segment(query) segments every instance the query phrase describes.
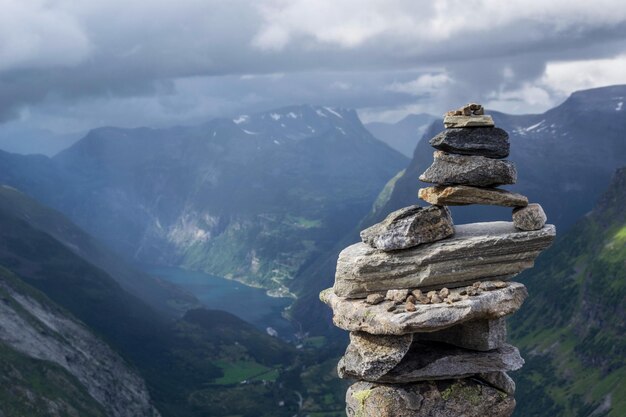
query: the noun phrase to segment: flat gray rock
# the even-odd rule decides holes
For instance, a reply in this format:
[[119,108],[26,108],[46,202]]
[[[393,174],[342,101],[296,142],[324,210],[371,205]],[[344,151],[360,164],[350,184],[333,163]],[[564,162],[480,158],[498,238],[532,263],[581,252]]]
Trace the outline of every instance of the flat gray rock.
[[401,251],[387,252],[375,249],[364,243],[357,243],[346,248],[339,255],[335,278],[334,291],[338,296],[355,298],[364,297],[373,292],[383,292],[392,289],[437,288],[459,286],[478,280],[486,280],[491,278],[513,276],[534,265],[535,258],[553,242],[556,233],[554,225],[547,225],[538,231],[520,231],[509,222],[490,222],[455,226],[455,236],[444,240]]
[[447,129],[432,138],[429,142],[436,149],[446,152],[465,155],[475,155],[493,158],[506,158],[509,154],[510,146],[508,133],[502,129],[493,127],[477,127],[472,129],[460,128],[453,128]]
[[399,336],[385,336],[373,335],[362,332],[350,332],[350,342],[344,355],[338,365],[338,371],[340,375],[347,369],[356,374],[362,375],[364,380],[376,380],[390,371],[397,366],[408,352],[411,346],[413,339],[412,335],[408,334]]
[[422,333],[415,333],[413,341],[433,341],[440,342],[468,349],[480,351],[487,351],[499,348],[505,344],[507,335],[506,322],[504,318],[493,320],[477,320],[464,323],[442,330],[434,332]]
[[438,186],[423,188],[420,189],[418,194],[421,199],[431,204],[451,206],[475,204],[482,205],[490,205],[510,207],[522,207],[528,205],[528,199],[523,195],[500,189],[468,186],[460,185],[454,186]]
[[547,216],[542,208],[539,204],[534,203],[524,207],[514,209],[512,217],[514,226],[521,230],[529,231],[541,229],[545,224],[547,220]]
[[[320,299],[333,310],[333,321],[336,326],[344,330],[357,332],[361,331],[377,335],[399,335],[418,332],[433,332],[473,320],[494,320],[510,315],[519,309],[527,296],[527,291],[524,285],[516,282],[507,282],[505,287],[489,291],[485,291],[450,304],[446,303],[430,304],[415,304],[415,311],[405,311],[398,309],[394,301],[386,301],[376,305],[370,305],[363,299],[349,299],[337,296],[331,288],[320,292]],[[451,290],[452,293],[460,290]]]
[[445,115],[444,118],[444,126],[447,128],[459,128],[470,127],[474,128],[479,127],[494,127],[495,125],[493,120],[490,115],[473,115],[469,116],[461,115]]
[[450,212],[446,207],[438,206],[432,206],[425,208],[415,205],[400,209],[391,213],[381,222],[361,231],[360,235],[363,242],[375,248],[388,251],[410,248],[425,243],[434,242],[448,237],[454,234],[453,224]]
[[470,378],[459,380],[431,381],[408,384],[389,385],[367,382],[357,382],[348,389],[346,396],[346,412],[348,417],[510,417],[515,409],[515,399],[511,396],[505,395],[500,391]]
[[510,395],[514,395],[516,390],[516,385],[512,378],[505,372],[497,372],[493,373],[480,374],[476,376],[490,385]]
[[515,166],[512,162],[505,160],[500,160],[476,156],[457,155],[435,150],[433,163],[419,178],[421,181],[441,185],[466,185],[482,187],[496,186],[507,184],[515,184],[517,178],[517,174]]
[[363,380],[376,381],[399,365],[415,343],[442,342],[449,346],[454,346],[466,349],[482,351],[493,351],[506,345],[506,327],[505,318],[494,320],[480,320],[463,323],[440,331],[423,333],[412,333],[398,336],[392,335],[374,335],[363,332],[350,332],[350,343],[338,366],[339,375],[345,374],[355,376]]
[[478,352],[435,342],[417,342],[413,341],[409,350],[395,367],[382,375],[377,372],[372,372],[368,364],[361,362],[362,356],[355,354],[356,349],[348,349],[338,368],[339,377],[346,379],[355,379],[373,382],[396,383],[402,383],[443,379],[463,378],[477,374],[510,371],[520,369],[525,362],[520,355],[518,349],[510,345],[506,345],[490,351]]

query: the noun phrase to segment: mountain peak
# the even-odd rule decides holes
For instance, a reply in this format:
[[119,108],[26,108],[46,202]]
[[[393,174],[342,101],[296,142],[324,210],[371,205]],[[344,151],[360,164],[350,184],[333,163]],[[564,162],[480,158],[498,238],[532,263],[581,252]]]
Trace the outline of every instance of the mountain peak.
[[615,85],[609,86],[577,91],[571,94],[559,108],[564,108],[582,112],[599,111],[619,112],[626,111],[626,85]]
[[258,113],[250,114],[241,114],[231,119],[232,123],[244,133],[248,135],[268,135],[277,140],[286,138],[293,140],[303,139],[331,132],[341,136],[347,136],[351,132],[364,132],[365,130],[355,110],[351,109],[323,106],[304,105],[292,105]]

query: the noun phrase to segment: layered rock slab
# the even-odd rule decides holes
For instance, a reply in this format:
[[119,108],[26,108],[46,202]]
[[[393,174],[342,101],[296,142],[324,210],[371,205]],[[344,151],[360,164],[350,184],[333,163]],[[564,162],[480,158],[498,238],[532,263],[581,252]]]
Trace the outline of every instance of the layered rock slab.
[[469,377],[475,374],[517,370],[523,366],[524,362],[519,353],[518,349],[510,345],[504,345],[498,349],[482,352],[473,351],[435,342],[413,342],[409,350],[393,369],[381,375],[377,367],[375,372],[362,361],[363,356],[358,354],[356,349],[348,349],[338,365],[339,377],[373,382],[396,383],[403,383],[432,380]]
[[432,206],[425,208],[415,205],[392,212],[381,222],[361,231],[360,235],[363,242],[375,248],[388,251],[410,248],[425,243],[441,240],[454,234],[454,230],[450,212],[446,207],[438,206]]
[[363,380],[374,381],[386,374],[398,365],[409,351],[413,342],[413,338],[411,334],[399,336],[383,336],[373,335],[363,332],[352,332],[350,335],[350,342],[344,355],[338,365],[338,372],[341,378],[346,371],[353,375],[361,375]]
[[[441,351],[456,354],[460,347],[465,352],[472,351],[474,346],[479,346],[483,352],[490,351],[492,355],[494,351],[505,346],[506,326],[503,319],[489,321],[485,320],[473,321],[435,332],[406,334],[401,336],[381,335],[375,335],[363,332],[350,332],[350,343],[338,366],[338,375],[370,381],[376,381],[396,368],[410,351],[416,351],[415,346],[421,346],[429,343],[438,342],[449,348]],[[505,366],[498,368],[493,361],[491,368],[475,368],[469,373],[487,373],[504,370]],[[451,339],[455,344],[446,343]],[[497,334],[494,339],[492,332]],[[451,349],[455,345],[457,350]],[[477,334],[472,334],[473,329]]]
[[451,206],[477,204],[480,205],[491,205],[509,207],[523,207],[528,205],[528,198],[520,194],[494,188],[475,187],[471,186],[455,185],[457,186],[437,186],[424,188],[420,189],[418,194],[421,199],[431,204]]
[[471,379],[459,380],[433,381],[409,384],[389,385],[367,382],[357,382],[349,388],[346,395],[347,417],[486,417],[510,417],[515,409],[515,399],[492,387]]
[[436,149],[446,152],[467,155],[477,155],[492,158],[504,158],[509,155],[510,147],[508,133],[502,129],[493,127],[478,127],[473,129],[453,128],[447,129],[432,138],[429,142]]
[[376,305],[370,305],[363,299],[350,299],[337,296],[332,288],[322,291],[319,298],[333,310],[333,321],[336,326],[344,330],[356,332],[360,331],[378,335],[400,335],[419,332],[432,332],[445,329],[456,325],[474,320],[494,320],[510,315],[520,308],[528,294],[524,284],[513,282],[508,282],[505,287],[481,293],[450,304],[445,303],[433,304],[415,304],[415,311],[398,311],[394,301],[385,301]]
[[547,225],[536,231],[520,231],[509,222],[489,222],[455,226],[455,236],[444,240],[397,252],[386,252],[372,248],[364,243],[357,243],[346,248],[339,255],[335,278],[334,291],[338,296],[355,298],[366,297],[369,293],[382,292],[393,289],[436,288],[458,286],[477,280],[493,279],[515,275],[534,265],[535,258],[552,243],[556,233],[554,225]]
[[509,184],[515,184],[517,177],[517,172],[514,164],[510,161],[487,158],[480,156],[475,156],[457,155],[440,151],[435,151],[433,164],[418,178],[423,182],[432,183],[440,185],[466,185],[484,187],[495,186]]
[[490,115],[474,115],[470,116],[460,115],[445,115],[444,118],[444,126],[447,128],[482,127],[494,127],[495,123]]

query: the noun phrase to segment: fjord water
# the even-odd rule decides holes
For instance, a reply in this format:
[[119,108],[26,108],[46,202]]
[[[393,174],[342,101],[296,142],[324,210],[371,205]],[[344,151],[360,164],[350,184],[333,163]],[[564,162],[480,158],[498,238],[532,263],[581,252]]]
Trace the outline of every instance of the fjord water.
[[248,286],[236,281],[205,273],[176,267],[150,266],[143,265],[143,268],[147,273],[177,285],[192,294],[210,309],[226,311],[254,325],[265,332],[268,327],[274,328],[282,339],[292,339],[296,330],[292,324],[282,316],[283,311],[290,305],[293,300],[289,298],[274,297],[267,295],[265,290]]

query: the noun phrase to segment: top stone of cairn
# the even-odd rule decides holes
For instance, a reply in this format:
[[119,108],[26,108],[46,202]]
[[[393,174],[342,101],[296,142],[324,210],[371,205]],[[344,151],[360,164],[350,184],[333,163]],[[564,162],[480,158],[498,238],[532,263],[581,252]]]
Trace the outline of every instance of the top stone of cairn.
[[484,114],[484,109],[481,104],[471,103],[459,109],[447,112],[444,116],[444,124],[446,128],[478,127],[494,127],[495,125],[491,116]]

